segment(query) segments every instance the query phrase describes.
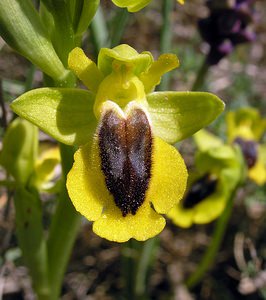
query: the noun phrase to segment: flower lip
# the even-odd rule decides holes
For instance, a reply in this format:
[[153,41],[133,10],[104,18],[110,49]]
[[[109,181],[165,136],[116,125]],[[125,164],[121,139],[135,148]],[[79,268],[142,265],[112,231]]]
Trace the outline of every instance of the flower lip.
[[212,194],[213,194],[217,186],[218,181],[217,177],[211,174],[205,174],[204,176],[195,181],[189,189],[188,193],[185,196],[182,202],[182,207],[185,209],[190,209],[194,207],[198,204],[203,200]]
[[234,143],[239,145],[241,149],[246,162],[249,169],[253,167],[256,163],[258,158],[258,145],[255,141],[251,140],[246,140],[240,137],[236,137],[234,141]]
[[116,205],[121,211],[124,217],[130,213],[135,215],[138,209],[143,203],[145,199],[145,195],[148,188],[151,175],[152,134],[148,118],[143,110],[139,107],[129,107],[124,116],[115,109],[110,107],[105,110],[98,129],[98,134],[99,152],[101,160],[101,168],[105,177],[106,187],[113,196]]

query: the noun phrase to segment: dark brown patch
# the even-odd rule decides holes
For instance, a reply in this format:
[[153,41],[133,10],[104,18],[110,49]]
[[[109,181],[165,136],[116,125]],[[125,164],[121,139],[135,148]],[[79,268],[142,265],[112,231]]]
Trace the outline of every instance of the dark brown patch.
[[106,186],[114,198],[115,203],[121,211],[123,216],[126,216],[128,213],[135,214],[144,201],[145,197],[145,193],[148,188],[151,172],[152,135],[149,123],[145,114],[142,110],[137,108],[131,111],[126,120],[119,116],[116,111],[111,110],[107,111],[103,117],[99,129],[99,145],[101,161],[101,167],[105,177]]
[[207,174],[202,177],[193,183],[186,195],[184,199],[182,204],[183,208],[188,209],[192,208],[209,196],[215,191],[217,184],[218,181],[217,178],[213,178],[211,175]]
[[251,140],[245,140],[239,137],[237,137],[233,142],[239,145],[241,149],[247,165],[249,167],[247,168],[251,168],[256,164],[258,155],[258,146],[256,142]]

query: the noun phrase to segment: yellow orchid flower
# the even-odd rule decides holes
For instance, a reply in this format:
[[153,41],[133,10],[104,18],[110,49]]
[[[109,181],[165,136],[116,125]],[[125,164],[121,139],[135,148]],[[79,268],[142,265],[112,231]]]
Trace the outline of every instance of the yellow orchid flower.
[[[94,108],[94,113],[100,119],[93,141],[81,147],[75,154],[75,161],[72,169],[68,175],[67,184],[69,195],[76,209],[89,220],[93,221],[93,231],[100,236],[113,241],[124,242],[131,238],[139,240],[145,240],[161,232],[165,225],[165,220],[160,214],[166,213],[175,203],[181,199],[186,187],[187,173],[184,161],[176,149],[154,135],[149,118],[145,90],[152,90],[154,85],[158,83],[161,73],[165,71],[166,63],[162,63],[162,59],[152,64],[153,68],[157,68],[158,73],[148,71],[147,66],[151,64],[152,59],[149,53],[138,54],[133,48],[123,46],[114,50],[105,49],[100,53],[98,63],[102,75],[94,69],[94,74],[100,79],[100,83],[95,84],[89,76],[87,65],[96,67],[84,54],[80,49],[76,48],[69,55],[69,66],[88,87],[96,92]],[[178,61],[173,55],[167,58],[168,70],[178,65]],[[81,62],[85,63],[81,67]],[[174,184],[178,180],[178,185]]]
[[13,110],[37,125],[43,130],[61,142],[79,147],[75,154],[73,166],[67,177],[67,190],[76,210],[93,222],[93,231],[100,236],[113,241],[124,242],[132,238],[143,241],[161,232],[165,225],[165,220],[162,214],[166,214],[182,197],[186,188],[187,172],[183,159],[177,150],[169,144],[185,138],[211,122],[223,109],[224,105],[222,101],[212,94],[200,92],[154,92],[155,86],[159,84],[163,74],[177,67],[179,63],[177,57],[172,54],[162,54],[155,62],[150,52],[139,53],[128,45],[120,45],[112,49],[102,48],[99,54],[97,64],[88,58],[80,48],[73,49],[69,55],[69,67],[90,91],[78,89],[54,88],[44,88],[31,91],[21,96],[12,103]]
[[[203,224],[208,223],[219,217],[223,211],[232,192],[235,187],[241,179],[241,162],[239,159],[238,150],[226,145],[218,145],[203,151],[199,151],[196,156],[196,169],[201,170],[196,173],[189,173],[189,179],[188,188],[183,199],[176,205],[170,211],[167,215],[176,225],[184,228],[188,228],[194,224]],[[201,143],[203,135],[200,133]],[[204,138],[208,137],[204,132]]]
[[228,113],[226,119],[227,123],[228,141],[231,143],[235,143],[239,145],[242,151],[248,167],[248,177],[259,185],[265,184],[266,180],[266,161],[263,152],[264,147],[259,144],[259,139],[260,140],[265,131],[266,125],[266,119],[262,118],[257,110],[253,108],[248,107],[246,108],[242,108],[236,111],[232,111]]
[[[198,132],[194,135],[194,140],[199,151],[196,156],[196,168],[199,173],[193,174],[189,174],[189,179],[188,188],[183,199],[166,215],[177,225],[184,228],[189,227],[194,224],[202,224],[210,222],[216,218],[222,213],[234,187],[247,176],[261,186],[266,180],[266,146],[257,144],[265,131],[266,120],[262,118],[257,110],[252,108],[241,108],[240,110],[228,112],[226,116],[228,143],[227,145],[219,138],[203,129]],[[236,143],[239,147],[235,148]]]

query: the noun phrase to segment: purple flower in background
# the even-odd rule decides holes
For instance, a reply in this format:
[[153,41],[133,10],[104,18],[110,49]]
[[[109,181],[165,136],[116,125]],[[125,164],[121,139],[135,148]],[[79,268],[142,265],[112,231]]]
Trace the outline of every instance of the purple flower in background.
[[251,26],[253,19],[253,15],[254,11],[252,5],[253,0],[237,0],[233,1],[219,0],[211,0],[206,3],[210,11],[209,17],[199,20],[198,24],[200,33],[203,39],[211,46],[207,58],[207,62],[211,65],[217,64],[222,58],[231,53],[236,45],[253,41],[255,38],[255,34],[252,30]]

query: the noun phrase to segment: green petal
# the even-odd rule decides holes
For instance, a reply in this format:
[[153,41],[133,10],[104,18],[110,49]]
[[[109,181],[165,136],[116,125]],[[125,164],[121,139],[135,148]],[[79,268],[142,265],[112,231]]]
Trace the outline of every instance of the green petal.
[[151,93],[149,92],[153,91],[154,87],[159,84],[163,75],[164,74],[178,67],[179,65],[179,61],[176,55],[172,54],[163,54],[159,56],[158,60],[154,61],[148,71],[140,75],[140,78],[144,84],[146,93]]
[[69,53],[68,62],[68,66],[82,82],[86,85],[88,89],[95,93],[97,90],[100,83],[103,79],[103,75],[102,74],[99,70],[94,62],[87,57],[81,48],[77,47],[76,47]]
[[161,137],[164,140],[169,143],[174,143],[187,137],[193,134],[200,129],[213,121],[224,109],[224,103],[216,96],[210,93],[198,92],[155,92],[147,95],[148,105],[149,105],[148,109],[152,124],[154,135]]
[[244,164],[243,157],[241,151],[238,147],[236,148],[232,147],[228,145],[226,145],[216,148],[212,148],[204,152],[199,152],[196,154],[195,163],[197,169],[204,173],[212,173],[218,175],[216,176],[221,176],[221,171],[223,174],[223,176],[227,178],[227,189],[233,190],[236,186],[238,184],[243,181],[246,175],[245,162]]
[[54,178],[55,173],[55,169],[58,164],[59,166],[60,160],[60,153],[59,148],[58,146],[50,145],[47,143],[41,143],[39,146],[39,152],[41,151],[38,158],[35,163],[35,171],[33,175],[32,177],[31,175],[30,185],[35,187],[39,190],[44,191],[49,189],[54,186],[55,183],[50,181]]
[[98,58],[98,67],[105,76],[111,73],[113,69],[113,62],[116,61],[121,64],[125,64],[132,67],[132,71],[135,75],[139,75],[142,72],[146,71],[153,61],[153,58],[150,52],[143,52],[139,54],[135,49],[126,44],[122,44],[112,49],[106,48],[101,48]]
[[93,113],[93,106],[94,98],[93,94],[85,90],[76,89],[42,88],[27,92],[15,100],[11,105],[12,109],[20,116],[28,120],[53,137],[60,142],[70,145],[79,145],[87,143],[90,138],[94,133],[96,126],[96,120]]
[[152,1],[150,0],[112,0],[114,4],[120,7],[125,7],[127,8],[129,12],[136,12],[140,10],[146,6]]

